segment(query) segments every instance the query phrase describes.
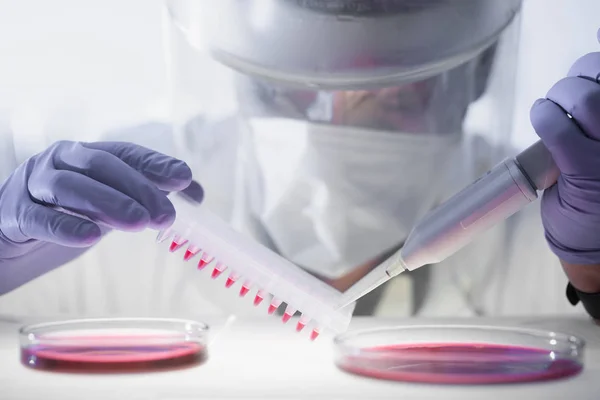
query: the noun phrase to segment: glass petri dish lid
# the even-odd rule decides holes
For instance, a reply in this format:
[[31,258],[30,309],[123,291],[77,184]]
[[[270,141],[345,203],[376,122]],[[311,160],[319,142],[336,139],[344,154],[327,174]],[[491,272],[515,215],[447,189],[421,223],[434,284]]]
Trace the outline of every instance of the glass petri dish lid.
[[345,372],[372,378],[395,381],[437,384],[499,384],[555,380],[577,375],[583,368],[585,343],[583,339],[568,334],[539,330],[517,328],[457,325],[431,325],[427,326],[404,326],[361,330],[338,335],[334,340],[336,365]]
[[48,371],[89,373],[144,372],[177,369],[199,365],[207,359],[207,337],[210,329],[206,323],[187,320],[151,318],[105,318],[61,321],[28,325],[21,328],[19,332],[21,363],[30,368]]

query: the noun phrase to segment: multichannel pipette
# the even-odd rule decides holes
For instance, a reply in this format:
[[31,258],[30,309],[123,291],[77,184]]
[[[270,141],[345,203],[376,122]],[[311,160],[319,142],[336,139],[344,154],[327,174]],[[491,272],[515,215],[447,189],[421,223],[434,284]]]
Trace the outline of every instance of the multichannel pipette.
[[301,314],[296,325],[296,330],[301,331],[309,325],[311,329],[310,338],[314,340],[324,329],[340,334],[346,330],[352,317],[353,307],[338,307],[343,294],[266,247],[237,231],[204,206],[187,200],[184,194],[177,193],[169,195],[177,213],[176,220],[170,228],[160,232],[157,240],[160,242],[170,238],[170,251],[175,252],[184,247],[183,261],[191,261],[194,257],[198,257],[197,269],[202,270],[210,266],[212,270],[211,277],[217,279],[226,272],[225,287],[232,288],[239,284],[239,297],[245,297],[249,292],[253,292],[255,306],[259,305],[265,300],[269,302],[267,313],[272,314],[285,303],[285,309],[282,320],[285,324],[297,313]]
[[483,176],[427,214],[412,230],[401,249],[373,270],[343,294],[341,306],[352,303],[390,279],[405,271],[411,271],[425,265],[437,263],[449,257],[490,227],[504,220],[538,198],[538,192],[547,189],[556,182],[559,172],[550,154],[542,142],[538,141],[515,157],[504,161],[489,171]]

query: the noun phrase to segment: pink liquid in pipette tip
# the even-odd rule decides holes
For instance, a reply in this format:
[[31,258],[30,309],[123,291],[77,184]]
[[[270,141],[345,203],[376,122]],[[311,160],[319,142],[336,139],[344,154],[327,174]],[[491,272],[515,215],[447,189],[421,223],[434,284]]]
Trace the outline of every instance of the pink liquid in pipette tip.
[[211,256],[206,253],[205,253],[202,255],[197,267],[198,270],[202,270],[203,269],[214,260],[214,257]]
[[310,340],[312,341],[316,340],[320,333],[317,329],[315,329],[311,332],[310,336]]
[[250,288],[244,285],[240,288],[239,296],[240,294],[240,297],[244,297],[249,292]]
[[239,278],[239,276],[237,273],[233,272],[232,272],[227,279],[225,284],[226,288],[230,288]]
[[227,266],[219,262],[218,262],[216,266],[213,270],[211,277],[214,279],[216,279],[221,273],[227,269]]
[[257,306],[260,304],[267,295],[267,292],[261,289],[262,290],[259,290],[254,300],[254,305]]
[[96,345],[92,343],[85,345],[56,346],[52,345],[39,345],[21,349],[21,363],[27,367],[47,371],[77,373],[133,373],[171,370],[200,365],[207,357],[206,348],[198,343],[184,342],[177,344],[159,344],[155,343],[143,344],[143,339],[139,345]]
[[[466,343],[432,344],[421,343],[417,344],[403,344],[368,348],[364,349],[366,357],[359,355],[348,355],[337,362],[340,368],[351,373],[379,379],[409,382],[445,384],[495,384],[553,380],[569,377],[577,374],[584,368],[579,361],[540,349],[523,347],[491,344],[472,344]],[[378,351],[381,355],[377,356]]]
[[283,302],[280,300],[275,298],[274,297],[269,306],[268,311],[269,314],[273,314],[281,304]]
[[301,316],[299,321],[298,322],[296,327],[296,331],[299,332],[303,330],[309,322],[310,320],[311,319],[307,317],[303,315],[304,316]]
[[189,246],[184,255],[184,260],[187,261],[188,261],[198,253],[200,252],[200,249],[198,247],[194,246]]
[[175,252],[187,243],[187,240],[184,240],[177,238],[173,240],[169,248],[170,252]]
[[282,318],[283,323],[287,323],[292,317],[296,312],[296,309],[288,305],[286,309]]

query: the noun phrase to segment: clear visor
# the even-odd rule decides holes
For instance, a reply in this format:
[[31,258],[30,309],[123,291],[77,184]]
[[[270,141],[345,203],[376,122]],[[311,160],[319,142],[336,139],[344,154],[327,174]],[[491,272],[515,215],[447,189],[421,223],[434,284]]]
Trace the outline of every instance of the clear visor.
[[509,25],[520,8],[522,0],[267,0],[246,1],[222,0],[211,2],[182,0],[166,0],[170,17],[193,47],[210,52],[216,59],[241,73],[292,85],[310,86],[326,89],[352,89],[388,85],[394,82],[420,80],[451,69],[471,59],[495,42],[502,31]]
[[237,76],[235,80],[236,91],[240,112],[247,118],[289,118],[340,126],[416,134],[420,133],[435,134],[456,133],[461,131],[468,106],[484,92],[496,49],[494,45],[469,62],[438,75],[421,80],[404,83],[399,83],[383,88],[347,90],[325,90],[292,88],[288,86],[246,76]]

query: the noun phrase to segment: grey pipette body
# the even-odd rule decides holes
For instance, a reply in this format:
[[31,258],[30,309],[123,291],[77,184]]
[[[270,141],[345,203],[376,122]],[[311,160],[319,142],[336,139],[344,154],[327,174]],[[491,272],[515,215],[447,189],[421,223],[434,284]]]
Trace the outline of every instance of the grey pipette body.
[[483,176],[433,210],[417,223],[406,240],[403,247],[344,293],[342,304],[350,304],[386,281],[406,270],[412,271],[422,266],[441,262],[475,239],[484,231],[507,218],[538,198],[538,192],[546,189],[556,183],[559,171],[550,154],[542,142],[538,141],[515,157],[507,159],[489,171]]

